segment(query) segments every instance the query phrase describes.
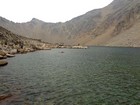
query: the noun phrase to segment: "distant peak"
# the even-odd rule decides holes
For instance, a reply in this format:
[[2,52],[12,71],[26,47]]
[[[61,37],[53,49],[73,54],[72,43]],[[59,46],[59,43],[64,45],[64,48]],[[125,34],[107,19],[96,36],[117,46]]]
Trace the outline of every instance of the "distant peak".
[[31,21],[38,21],[40,19],[34,18],[33,17]]
[[36,18],[32,18],[31,22],[38,22],[36,23],[40,22],[44,22],[43,21]]

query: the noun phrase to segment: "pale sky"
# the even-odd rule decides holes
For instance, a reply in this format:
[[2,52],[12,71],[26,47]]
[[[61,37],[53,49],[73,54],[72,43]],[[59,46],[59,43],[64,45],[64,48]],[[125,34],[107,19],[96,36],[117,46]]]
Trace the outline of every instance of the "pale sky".
[[33,18],[36,18],[42,20],[46,22],[64,22],[78,16],[83,14],[91,10],[104,7],[113,1],[114,0],[0,0],[1,5],[0,6],[0,16],[1,16],[9,20],[16,22],[25,22],[29,21]]

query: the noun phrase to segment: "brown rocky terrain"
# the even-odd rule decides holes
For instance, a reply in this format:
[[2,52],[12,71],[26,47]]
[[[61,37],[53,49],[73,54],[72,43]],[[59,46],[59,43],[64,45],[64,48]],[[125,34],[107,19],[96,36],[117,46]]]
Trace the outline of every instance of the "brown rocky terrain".
[[94,45],[115,46],[125,46],[140,47],[139,41],[140,37],[138,28],[140,27],[140,0],[114,0],[112,3],[105,7],[101,9],[98,9],[90,11],[78,17],[72,19],[72,20],[62,23],[47,23],[40,20],[34,18],[30,21],[25,23],[15,23],[4,18],[0,17],[0,26],[2,26],[11,31],[17,34],[28,37],[33,38],[41,39],[41,40],[53,43],[77,44],[79,43],[85,45]]
[[[14,34],[10,31],[9,31],[6,29],[0,26],[0,59],[6,59],[8,57],[12,57],[16,56],[14,54],[20,53],[24,53],[31,52],[38,50],[46,50],[51,48],[55,46],[54,45],[44,42],[43,42],[40,40],[39,40],[28,38]],[[1,60],[0,61],[0,66],[3,66],[8,64],[8,62]]]
[[0,49],[3,50],[4,50],[10,53],[14,52],[14,50],[17,50],[17,52],[20,52],[20,50],[24,50],[22,51],[27,52],[43,49],[49,49],[52,45],[46,42],[43,42],[40,40],[28,38],[14,34],[10,31],[9,31],[6,29],[0,26]]
[[104,8],[112,7],[112,12],[107,16],[104,19],[91,33],[94,37],[95,36],[88,44],[102,45],[113,46],[125,46],[138,47],[140,46],[137,40],[137,42],[134,40],[137,39],[139,39],[139,32],[138,28],[140,24],[139,25],[140,19],[140,1],[138,0],[115,0],[108,6]]

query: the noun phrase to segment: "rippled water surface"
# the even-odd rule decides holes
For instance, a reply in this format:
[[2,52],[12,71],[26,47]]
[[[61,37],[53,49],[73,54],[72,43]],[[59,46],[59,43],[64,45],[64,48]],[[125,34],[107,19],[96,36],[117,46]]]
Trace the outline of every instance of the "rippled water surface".
[[[0,101],[0,104],[5,105],[140,105],[140,48],[120,48],[98,47],[91,47],[88,49],[55,49],[48,51],[39,51],[31,53],[20,55],[16,55],[16,57],[8,59],[9,65],[0,68],[0,94],[3,94],[7,92],[12,92],[13,96],[6,100]],[[62,50],[65,53],[61,53]]]

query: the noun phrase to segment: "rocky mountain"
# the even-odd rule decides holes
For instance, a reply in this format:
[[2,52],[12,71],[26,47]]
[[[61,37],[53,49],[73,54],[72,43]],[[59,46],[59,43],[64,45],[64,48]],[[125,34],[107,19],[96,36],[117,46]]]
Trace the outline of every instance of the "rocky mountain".
[[[48,42],[55,43],[66,43],[70,44],[74,42],[72,41],[76,41],[75,38],[75,36],[78,36],[84,33],[86,33],[88,32],[96,26],[96,21],[91,18],[94,17],[98,20],[98,17],[94,16],[97,14],[93,14],[87,13],[87,15],[86,16],[82,16],[76,17],[77,18],[71,20],[64,23],[47,23],[43,22],[40,20],[34,18],[30,21],[25,23],[15,23],[6,19],[1,17],[0,20],[0,25],[13,32],[20,35],[32,38],[41,39]],[[99,10],[94,10],[95,12]],[[91,22],[86,22],[89,21],[90,21],[91,19]]]
[[[101,45],[116,46],[132,46],[136,47],[140,46],[138,39],[139,40],[140,40],[139,29],[138,29],[140,26],[140,0],[114,0],[110,5],[104,8],[113,8],[110,10],[112,10],[104,19],[91,33],[94,37],[90,42],[87,43],[92,44]],[[137,38],[137,42],[136,40]]]
[[34,18],[30,21],[25,23],[15,23],[4,18],[0,17],[0,26],[2,26],[11,31],[17,34],[28,37],[33,38],[42,39],[40,40],[47,41],[53,43],[77,44],[92,45],[96,45],[117,46],[129,46],[140,47],[140,42],[139,44],[140,38],[139,32],[140,22],[140,0],[114,0],[112,3],[105,7],[101,9],[98,9],[90,11],[82,15],[64,23],[47,23],[40,20]]
[[0,56],[2,51],[3,52],[4,52],[8,54],[12,53],[16,54],[14,53],[24,53],[33,51],[37,50],[41,50],[51,48],[52,45],[48,43],[44,42],[43,42],[39,40],[28,38],[14,34],[10,31],[9,31],[6,29],[0,26]]

